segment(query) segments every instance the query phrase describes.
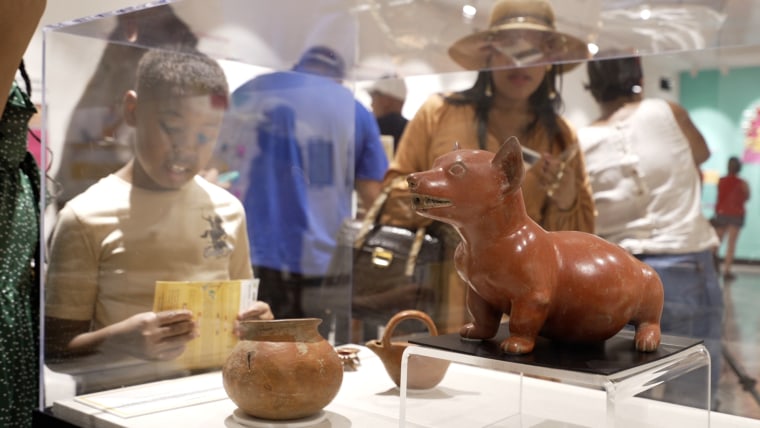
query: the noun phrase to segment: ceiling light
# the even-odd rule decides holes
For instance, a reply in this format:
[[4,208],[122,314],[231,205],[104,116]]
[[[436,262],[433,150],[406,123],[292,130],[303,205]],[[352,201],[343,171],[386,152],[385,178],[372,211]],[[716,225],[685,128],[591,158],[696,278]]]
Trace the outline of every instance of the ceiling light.
[[462,14],[465,18],[470,19],[471,19],[476,15],[477,11],[477,9],[473,6],[469,4],[462,6]]

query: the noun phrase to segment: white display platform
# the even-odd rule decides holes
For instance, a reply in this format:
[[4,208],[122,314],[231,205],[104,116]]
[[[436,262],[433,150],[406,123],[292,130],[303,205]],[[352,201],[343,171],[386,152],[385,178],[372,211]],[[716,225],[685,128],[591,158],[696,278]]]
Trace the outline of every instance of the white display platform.
[[[466,428],[490,426],[549,428],[576,428],[580,426],[593,426],[603,421],[599,407],[605,400],[602,392],[548,381],[517,376],[513,374],[460,364],[452,364],[440,385],[432,390],[410,393],[407,398],[407,428]],[[56,417],[83,427],[112,428],[156,428],[175,427],[198,428],[238,428],[232,417],[236,407],[225,395],[220,371],[200,375],[89,394],[55,402],[51,411]],[[400,390],[392,382],[379,358],[366,348],[359,347],[361,364],[355,372],[345,372],[342,386],[336,398],[324,409],[328,417],[314,428],[382,428],[399,426]],[[690,427],[689,416],[693,416],[694,409],[637,398],[640,403],[640,427],[654,426],[671,428]],[[712,412],[712,428],[760,428],[760,421]],[[510,421],[511,425],[498,425],[509,408],[518,406],[520,381],[523,390],[521,407],[526,413],[524,420]],[[563,424],[548,425],[540,419],[541,415],[557,420],[564,420]],[[97,408],[106,403],[109,408]]]

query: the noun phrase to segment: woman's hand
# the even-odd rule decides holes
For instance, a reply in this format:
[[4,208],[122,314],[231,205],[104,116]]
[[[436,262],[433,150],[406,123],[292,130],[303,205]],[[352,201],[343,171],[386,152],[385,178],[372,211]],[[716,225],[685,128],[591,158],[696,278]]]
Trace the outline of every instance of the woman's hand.
[[174,310],[159,312],[148,312],[137,314],[125,320],[108,327],[109,332],[107,342],[109,346],[140,359],[151,360],[171,360],[180,356],[184,352],[186,343],[199,335],[190,310]]

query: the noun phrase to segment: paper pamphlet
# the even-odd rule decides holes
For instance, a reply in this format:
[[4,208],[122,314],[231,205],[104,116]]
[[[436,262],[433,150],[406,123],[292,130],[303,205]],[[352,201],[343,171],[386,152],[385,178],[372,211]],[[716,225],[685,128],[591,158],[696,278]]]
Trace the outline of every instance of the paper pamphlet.
[[201,281],[156,281],[153,311],[157,312],[169,310],[186,309],[192,311],[200,336],[187,343],[185,352],[175,361],[187,369],[221,367],[237,342],[237,338],[234,332],[236,316],[251,305],[257,299],[258,279],[249,280]]

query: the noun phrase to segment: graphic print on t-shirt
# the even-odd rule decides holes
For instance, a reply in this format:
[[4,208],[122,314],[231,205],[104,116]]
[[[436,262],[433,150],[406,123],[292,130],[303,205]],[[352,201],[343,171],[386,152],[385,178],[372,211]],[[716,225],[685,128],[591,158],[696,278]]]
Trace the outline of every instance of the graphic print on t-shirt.
[[216,214],[202,217],[209,223],[209,229],[205,230],[201,237],[202,238],[208,238],[210,242],[210,245],[204,248],[204,257],[208,258],[213,257],[219,258],[227,256],[232,251],[232,245],[226,240],[227,235],[222,225],[222,218]]

